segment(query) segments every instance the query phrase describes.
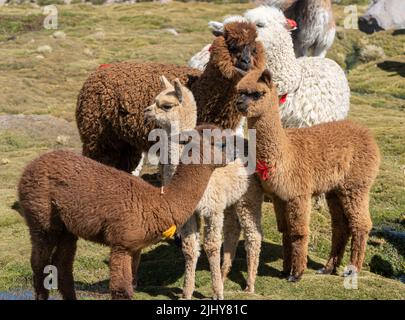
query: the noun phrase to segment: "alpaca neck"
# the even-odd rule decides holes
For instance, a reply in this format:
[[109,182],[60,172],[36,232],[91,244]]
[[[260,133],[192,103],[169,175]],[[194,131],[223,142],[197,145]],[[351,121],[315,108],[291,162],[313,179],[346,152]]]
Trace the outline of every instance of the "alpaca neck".
[[164,194],[160,195],[168,202],[174,204],[170,213],[172,216],[173,223],[177,226],[182,226],[192,215],[204,193],[215,167],[211,165],[190,164],[186,165],[180,164],[177,169],[168,186],[164,190]]
[[286,151],[290,148],[288,138],[282,126],[278,110],[278,106],[274,106],[270,111],[266,112],[259,117],[255,118],[248,118],[248,125],[249,129],[256,129],[256,154],[257,160],[265,161],[270,164],[275,165],[280,161],[288,161],[281,158],[288,152]]
[[160,169],[162,184],[162,186],[166,186],[170,181],[176,171],[179,162],[179,158],[182,153],[184,147],[177,142],[173,142],[171,137],[175,136],[182,132],[192,130],[196,127],[196,108],[194,103],[193,107],[187,108],[188,103],[184,105],[183,116],[180,114],[179,121],[170,123],[167,126],[163,125],[162,127],[166,132],[169,138],[168,141],[168,164],[160,164]]
[[279,95],[282,95],[295,92],[299,87],[301,80],[301,67],[296,58],[291,37],[285,30],[280,30],[276,38],[279,41],[272,40],[270,45],[265,42],[266,46],[266,58],[268,65],[268,67],[272,74],[274,83],[277,85]]
[[193,85],[191,89],[196,99],[197,107],[197,123],[211,123],[219,126],[224,129],[235,129],[240,122],[241,116],[234,107],[234,104],[229,103],[235,93],[235,86],[242,76],[236,75],[230,79],[224,76],[214,62],[210,60],[208,63],[206,68],[201,76]]

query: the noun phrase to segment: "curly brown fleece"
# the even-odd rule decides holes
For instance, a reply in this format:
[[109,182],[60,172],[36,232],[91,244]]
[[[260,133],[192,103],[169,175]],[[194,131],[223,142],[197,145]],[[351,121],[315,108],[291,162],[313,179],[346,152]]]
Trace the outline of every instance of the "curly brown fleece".
[[257,159],[264,162],[271,172],[269,179],[261,181],[264,191],[273,196],[278,228],[283,234],[283,243],[284,257],[283,272],[288,275],[290,281],[298,281],[306,269],[308,237],[312,195],[325,193],[332,218],[332,247],[329,259],[321,273],[335,273],[342,259],[349,236],[352,235],[351,254],[350,262],[360,271],[364,258],[366,243],[372,224],[369,212],[369,192],[378,172],[380,156],[378,147],[370,132],[365,128],[350,121],[339,121],[298,129],[283,129],[280,119],[277,90],[271,79],[269,71],[259,72],[255,70],[244,77],[237,86],[240,96],[237,107],[248,116],[248,128],[257,130]]
[[[43,155],[30,163],[25,170],[19,182],[18,190],[21,212],[29,227],[32,245],[31,264],[34,275],[34,286],[37,299],[47,299],[49,294],[43,283],[44,277],[43,268],[50,263],[58,268],[58,287],[64,299],[76,299],[72,270],[78,237],[95,242],[111,246],[110,269],[110,287],[113,298],[131,299],[133,292],[132,281],[137,271],[141,249],[159,241],[162,237],[162,233],[174,225],[180,227],[191,217],[206,188],[210,177],[215,168],[222,165],[199,164],[180,165],[170,183],[165,189],[165,193],[161,194],[159,189],[138,178],[80,155],[66,151],[55,151]],[[212,129],[214,126],[199,126],[200,134],[204,128]]]
[[240,122],[242,116],[235,111],[234,104],[235,87],[241,76],[235,69],[238,53],[231,53],[227,45],[231,43],[241,47],[248,47],[252,51],[251,60],[251,66],[264,66],[264,51],[260,43],[256,41],[256,27],[252,24],[238,22],[226,25],[224,36],[217,37],[213,42],[211,59],[204,73],[188,67],[154,63],[118,63],[106,68],[100,68],[90,75],[84,84],[78,97],[76,113],[76,118],[79,131],[83,144],[83,154],[103,163],[128,172],[133,171],[140,159],[143,151],[147,151],[149,146],[147,136],[153,126],[144,124],[144,109],[153,103],[155,98],[162,89],[159,77],[163,74],[170,82],[177,78],[193,92],[197,103],[198,123],[211,123],[221,127],[235,129]]

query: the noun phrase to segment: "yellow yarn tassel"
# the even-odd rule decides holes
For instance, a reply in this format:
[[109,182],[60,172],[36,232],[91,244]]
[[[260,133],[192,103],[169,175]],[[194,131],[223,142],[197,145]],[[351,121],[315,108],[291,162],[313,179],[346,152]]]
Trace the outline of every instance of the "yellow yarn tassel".
[[176,226],[174,225],[172,226],[168,229],[162,233],[163,238],[173,238],[176,231]]

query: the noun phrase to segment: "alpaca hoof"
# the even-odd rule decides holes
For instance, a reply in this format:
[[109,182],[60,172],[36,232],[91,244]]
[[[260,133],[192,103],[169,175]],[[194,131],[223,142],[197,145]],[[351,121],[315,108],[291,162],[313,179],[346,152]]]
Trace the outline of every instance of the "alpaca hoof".
[[223,295],[218,294],[214,294],[212,298],[212,300],[224,300],[224,299]]
[[293,282],[294,283],[300,281],[302,277],[302,275],[297,276],[291,275],[287,278],[288,283],[289,282]]
[[254,293],[254,288],[249,286],[247,286],[244,290],[244,292],[250,293]]

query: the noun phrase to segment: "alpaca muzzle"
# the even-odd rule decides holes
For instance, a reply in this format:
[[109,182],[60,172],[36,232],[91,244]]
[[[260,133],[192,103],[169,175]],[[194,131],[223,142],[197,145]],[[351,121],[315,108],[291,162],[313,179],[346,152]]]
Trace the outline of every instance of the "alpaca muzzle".
[[248,100],[249,100],[247,96],[243,94],[242,93],[236,101],[236,109],[240,112],[244,114],[246,114],[248,110]]

